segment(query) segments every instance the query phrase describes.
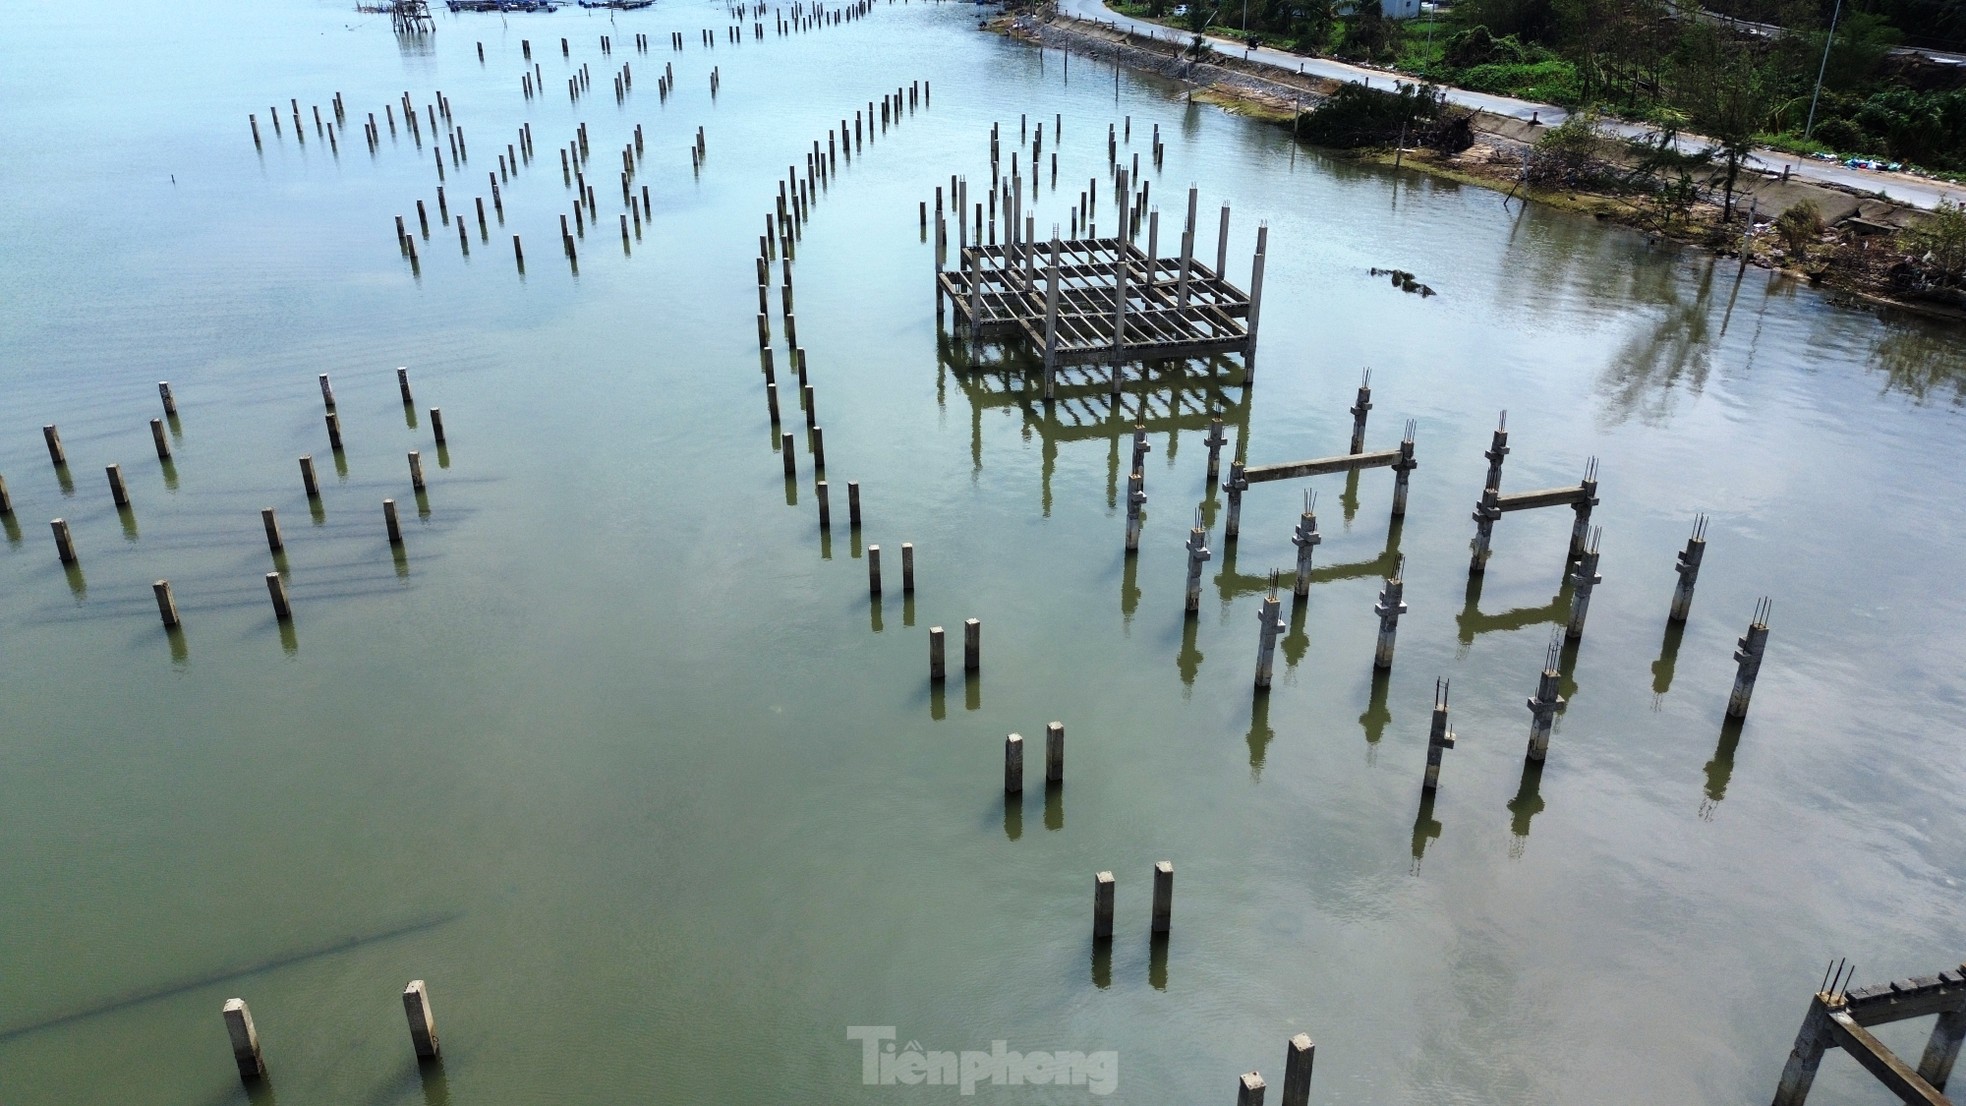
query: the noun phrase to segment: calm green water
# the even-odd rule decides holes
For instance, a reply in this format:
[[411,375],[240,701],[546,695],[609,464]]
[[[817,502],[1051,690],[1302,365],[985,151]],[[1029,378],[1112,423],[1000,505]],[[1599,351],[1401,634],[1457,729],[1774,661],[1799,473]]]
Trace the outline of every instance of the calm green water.
[[[422,50],[336,3],[13,5],[0,51],[0,467],[14,495],[0,565],[0,1102],[243,1102],[218,1013],[231,995],[252,1003],[279,1103],[948,1102],[958,1087],[865,1087],[851,1026],[887,1026],[930,1049],[1116,1051],[1118,1102],[1229,1101],[1238,1072],[1280,1077],[1289,1034],[1316,1037],[1320,1103],[1734,1103],[1767,1097],[1827,958],[1851,956],[1861,982],[1940,970],[1966,952],[1961,568],[1962,344],[1957,332],[1873,319],[1790,284],[1476,191],[1324,161],[1275,133],[1110,71],[977,35],[969,8],[896,5],[824,33],[698,48],[721,8],[672,4],[633,16],[447,16]],[[1130,114],[1141,155],[1156,121],[1169,145],[1153,191],[1171,213],[1189,182],[1236,209],[1231,276],[1244,279],[1258,218],[1271,227],[1259,386],[1220,390],[1253,463],[1342,452],[1359,369],[1374,368],[1373,449],[1417,418],[1420,463],[1404,528],[1388,536],[1389,475],[1320,480],[1320,577],[1284,642],[1275,693],[1255,707],[1249,690],[1264,573],[1291,564],[1297,485],[1252,490],[1232,556],[1216,522],[1202,617],[1182,619],[1183,538],[1203,489],[1206,381],[1156,393],[1143,551],[1123,558],[1119,461],[1141,394],[1116,419],[1097,389],[1051,413],[941,356],[916,204],[955,171],[986,180],[989,123],[1064,115],[1060,186],[1035,202],[1048,224],[1104,166],[1105,124]],[[840,166],[798,248],[797,295],[835,491],[831,541],[818,534],[804,448],[797,485],[784,482],[757,375],[753,255],[776,180],[826,126],[898,85],[926,77],[934,100]],[[1600,456],[1603,572],[1546,769],[1525,778],[1526,697],[1556,618],[1568,511],[1507,517],[1478,597],[1464,571],[1489,430],[1508,408],[1507,491],[1569,482]],[[507,222],[465,256],[435,227],[413,279],[391,226],[437,183],[406,131],[370,157],[358,121],[408,90],[419,105],[446,92],[472,152],[448,188],[454,215],[527,120],[540,158],[503,190]],[[566,200],[553,152],[586,120],[602,221],[572,275],[552,245]],[[1068,785],[1004,808],[1002,735],[1040,736],[1054,717],[1069,727]],[[1722,734],[1733,644],[1760,595],[1774,596],[1773,639],[1747,726]],[[640,121],[655,219],[630,257],[618,248],[611,164]],[[984,620],[983,678],[930,692],[925,628]],[[1684,638],[1664,635],[1674,556],[1697,511],[1713,515],[1706,566]],[[1407,556],[1406,616],[1390,681],[1372,681],[1373,599],[1393,554]],[[1430,818],[1415,823],[1434,680],[1452,679],[1455,748]],[[268,105],[327,103],[339,89],[351,114],[339,151],[270,134]],[[446,1056],[441,1075],[412,1065],[397,993],[410,977],[429,979]],[[920,592],[869,610],[863,544],[917,544]],[[280,510],[296,623],[284,636],[265,601],[260,507]],[[520,38],[563,90],[562,34],[594,72],[587,99],[520,97]],[[1149,870],[1164,857],[1178,870],[1172,943],[1147,941]],[[1089,877],[1117,872],[1119,937],[1098,957],[1089,939]],[[159,468],[147,431],[163,378],[179,395],[173,469]],[[978,1099],[1087,1102],[1086,1086],[984,1086]],[[1877,1101],[1853,1062],[1829,1059],[1818,1095]],[[333,374],[348,450],[331,462],[315,377]],[[1441,294],[1422,301],[1366,275],[1372,265],[1411,269]],[[173,579],[186,626],[167,636],[149,591]],[[46,521],[74,524],[81,572],[57,564]],[[379,516],[384,496],[403,504],[407,543],[393,558]],[[101,466],[123,464],[135,507],[118,517]],[[313,453],[327,486],[311,514],[295,466]],[[58,422],[72,461],[64,486],[40,440]],[[863,484],[865,531],[845,529],[846,481]],[[419,409],[406,420],[393,377],[409,366]],[[419,503],[403,459],[414,448],[431,476]],[[621,61],[637,73],[625,106],[607,87]],[[686,146],[701,124],[710,155],[693,177]],[[450,446],[432,442],[427,407],[443,407]]]

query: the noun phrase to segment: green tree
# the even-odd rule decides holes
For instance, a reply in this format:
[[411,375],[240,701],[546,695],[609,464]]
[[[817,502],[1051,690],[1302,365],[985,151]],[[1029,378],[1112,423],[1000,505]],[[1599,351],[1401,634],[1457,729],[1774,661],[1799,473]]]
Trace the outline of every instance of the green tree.
[[1333,0],[1300,0],[1294,6],[1293,19],[1286,33],[1296,40],[1301,48],[1316,52],[1320,52],[1328,48],[1336,17]]
[[1674,102],[1685,114],[1690,128],[1710,140],[1710,150],[1723,164],[1724,220],[1731,220],[1738,174],[1770,112],[1769,95],[1771,83],[1763,60],[1726,30],[1698,22],[1688,24],[1681,41],[1675,72]]
[[1464,29],[1483,26],[1496,38],[1512,36],[1524,42],[1551,42],[1556,37],[1560,20],[1554,0],[1463,0],[1452,7],[1451,17],[1457,27]]
[[1342,50],[1348,56],[1368,60],[1380,59],[1397,53],[1403,31],[1398,22],[1385,18],[1379,0],[1356,0],[1356,4],[1346,23]]

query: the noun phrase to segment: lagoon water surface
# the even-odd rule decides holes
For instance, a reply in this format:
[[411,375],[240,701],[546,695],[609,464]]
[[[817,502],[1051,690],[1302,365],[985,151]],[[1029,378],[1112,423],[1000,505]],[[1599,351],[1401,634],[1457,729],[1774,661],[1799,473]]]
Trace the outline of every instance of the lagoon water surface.
[[[0,58],[0,465],[16,506],[0,544],[0,1102],[243,1102],[218,1010],[234,994],[251,1003],[279,1103],[956,1102],[959,1087],[864,1087],[858,1025],[931,1049],[1115,1052],[1118,1102],[1229,1101],[1241,1071],[1280,1079],[1286,1038],[1316,1039],[1319,1103],[1735,1103],[1767,1098],[1827,959],[1850,956],[1863,983],[1951,968],[1965,952],[1963,470],[1961,334],[1838,306],[1797,285],[1481,191],[1335,162],[1157,84],[978,33],[970,6],[895,4],[816,33],[699,45],[724,9],[671,2],[631,15],[440,16],[420,45],[337,3],[68,5],[14,4]],[[1105,170],[1105,125],[1132,116],[1131,156],[1159,123],[1168,155],[1150,178],[1170,231],[1187,185],[1235,208],[1229,276],[1244,281],[1259,219],[1270,239],[1257,385],[1245,394],[1235,365],[1130,391],[1117,415],[1096,386],[1048,410],[998,366],[970,372],[937,324],[917,206],[954,172],[988,181],[988,129],[1057,115],[1061,174],[1032,203],[1042,227]],[[761,391],[753,261],[778,179],[830,125],[920,78],[933,97],[837,167],[796,247],[797,314],[825,433],[834,529],[818,533],[807,452],[788,487]],[[1273,694],[1252,699],[1257,610],[1269,570],[1292,565],[1297,485],[1253,488],[1233,548],[1204,482],[1206,403],[1226,405],[1238,453],[1256,464],[1343,452],[1359,371],[1373,369],[1372,449],[1419,423],[1410,511],[1389,531],[1390,475],[1319,479],[1317,580],[1289,619]],[[1524,771],[1528,696],[1562,608],[1567,511],[1509,515],[1478,590],[1465,571],[1489,434],[1503,408],[1512,434],[1504,491],[1571,483],[1599,457],[1603,569],[1546,767]],[[431,133],[361,140],[368,112],[446,94],[470,155],[445,184],[453,220],[529,121],[538,156],[502,187],[503,225],[433,228],[412,274],[391,224],[436,197]],[[600,212],[573,274],[553,244],[568,197],[554,153],[586,121]],[[1772,642],[1746,726],[1722,729],[1734,645],[1761,595],[1773,597]],[[982,677],[930,689],[926,628],[983,620]],[[1123,556],[1123,455],[1144,396],[1152,422],[1142,551]],[[639,121],[654,217],[624,255],[614,165]],[[1706,563],[1684,635],[1666,632],[1674,559],[1698,512],[1712,516]],[[428,979],[446,1058],[440,1073],[413,1066],[398,995],[409,978]],[[1419,789],[1434,681],[1449,678],[1458,742],[1424,817]],[[1376,592],[1403,554],[1408,605],[1390,680],[1372,679]],[[1186,532],[1205,498],[1213,548],[1199,619],[1182,617]],[[266,113],[339,93],[349,114],[337,148]],[[1117,873],[1118,938],[1098,956],[1090,939],[1090,881]],[[1151,865],[1177,869],[1172,941],[1147,939]],[[1880,1098],[1856,1064],[1833,1054],[1817,1084],[1824,1101]],[[1006,809],[1000,751],[1009,731],[1032,741],[1031,788]],[[1039,788],[1036,750],[1049,720],[1068,726],[1066,786]],[[981,1085],[979,1099],[1088,1102],[1089,1087]],[[178,396],[169,468],[149,441],[160,379]],[[316,375],[332,374],[347,449],[329,452]],[[287,576],[296,619],[275,623],[262,576]],[[167,635],[150,593],[170,578],[185,625]],[[866,544],[886,552],[887,597],[869,606]],[[47,520],[73,525],[80,569],[58,564]],[[1440,294],[1422,300],[1367,272],[1410,269]],[[918,593],[899,595],[899,544],[916,545]],[[258,511],[277,508],[287,552],[269,557]],[[403,507],[401,555],[383,538],[383,498]],[[112,507],[102,467],[119,462],[133,508]],[[321,466],[318,511],[301,494],[299,455]],[[58,423],[71,465],[52,470],[40,435]],[[520,94],[525,38],[549,94]],[[845,526],[845,483],[863,488],[865,527]],[[403,459],[415,448],[431,479],[419,500]],[[585,63],[593,90],[569,104],[564,81]],[[1912,1024],[1883,1034],[1904,1053],[1923,1043]]]

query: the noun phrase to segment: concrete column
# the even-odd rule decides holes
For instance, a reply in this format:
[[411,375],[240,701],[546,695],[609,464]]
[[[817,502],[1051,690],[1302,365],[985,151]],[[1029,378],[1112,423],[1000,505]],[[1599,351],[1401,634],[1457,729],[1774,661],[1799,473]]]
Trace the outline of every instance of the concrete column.
[[1115,332],[1113,350],[1112,392],[1116,396],[1120,394],[1122,379],[1122,363],[1125,357],[1125,343],[1124,332],[1127,300],[1128,250],[1126,231],[1128,200],[1125,171],[1121,170],[1116,177],[1117,228],[1115,242],[1114,278],[1115,282]]
[[1125,550],[1129,553],[1138,552],[1143,508],[1148,499],[1144,489],[1144,472],[1136,468],[1129,476],[1127,499],[1127,518],[1125,542]]
[[1208,450],[1208,458],[1206,476],[1206,483],[1213,483],[1219,475],[1219,462],[1221,450],[1227,441],[1224,426],[1224,421],[1218,414],[1211,417],[1209,430],[1204,442]]
[[943,627],[936,626],[929,628],[929,651],[930,679],[934,682],[942,682],[946,677],[945,646],[944,642],[945,636]]
[[1218,240],[1218,249],[1216,261],[1215,272],[1218,279],[1225,277],[1230,221],[1230,205],[1224,204],[1221,211]]
[[340,453],[343,449],[343,444],[340,425],[337,413],[330,411],[325,416],[325,423],[332,452]]
[[1246,320],[1247,338],[1244,350],[1245,368],[1245,385],[1253,383],[1253,360],[1258,340],[1262,289],[1266,258],[1267,224],[1259,225],[1257,249],[1252,262],[1252,273],[1249,291],[1250,305]]
[[1510,450],[1508,446],[1508,433],[1506,429],[1506,411],[1502,411],[1500,416],[1497,429],[1493,432],[1491,448],[1483,454],[1489,462],[1484,488],[1499,492],[1503,463]]
[[882,593],[882,583],[880,562],[881,547],[877,544],[867,546],[867,554],[870,596],[878,600]]
[[222,1011],[237,1066],[242,1080],[252,1082],[263,1078],[266,1072],[256,1031],[248,1007],[242,998],[232,998],[225,1002]]
[[286,622],[291,620],[291,609],[284,580],[278,572],[269,572],[265,576],[270,598],[278,621]]
[[1916,1072],[1937,1090],[1944,1091],[1966,1036],[1966,1005],[1940,1015],[1935,1024]]
[[433,1060],[439,1058],[439,1045],[425,980],[412,980],[405,988],[402,997],[414,1051],[419,1060]]
[[318,376],[319,385],[322,393],[325,410],[332,411],[337,409],[328,374],[323,373]]
[[1395,480],[1391,517],[1395,520],[1403,519],[1407,509],[1410,474],[1417,466],[1414,438],[1417,421],[1409,419],[1406,424],[1403,438],[1400,444],[1400,458],[1392,464]]
[[0,516],[7,516],[13,514],[13,508],[10,495],[5,482],[4,476],[0,476]]
[[398,367],[396,371],[400,394],[405,407],[413,406],[414,403],[406,367]]
[[1157,275],[1158,240],[1159,214],[1157,206],[1149,212],[1146,278],[1146,286],[1151,290],[1155,286]]
[[970,338],[973,344],[980,341],[980,326],[982,322],[982,288],[983,282],[982,249],[980,245],[967,254],[970,272],[968,326]]
[[277,519],[275,508],[269,507],[262,510],[262,520],[270,553],[277,555],[283,551],[283,542]]
[[1286,625],[1278,615],[1280,602],[1274,593],[1274,580],[1273,590],[1262,602],[1258,613],[1259,627],[1259,646],[1254,685],[1259,691],[1271,687],[1275,643],[1277,637]]
[[1223,482],[1222,487],[1228,496],[1224,538],[1225,542],[1235,541],[1239,535],[1240,514],[1242,494],[1249,486],[1245,473],[1245,465],[1239,461],[1231,461],[1229,477]]
[[1549,743],[1555,714],[1564,709],[1566,702],[1559,693],[1560,679],[1559,663],[1561,640],[1554,635],[1547,648],[1544,667],[1539,678],[1535,694],[1526,701],[1532,717],[1527,759],[1539,762],[1544,761]]
[[408,465],[414,491],[425,491],[426,485],[419,451],[411,450],[407,455]]
[[1822,994],[1814,996],[1786,1063],[1771,1106],[1804,1106],[1822,1057],[1831,1042],[1828,1009]]
[[67,465],[64,447],[57,426],[53,424],[48,424],[43,427],[44,438],[53,466],[60,468]]
[[1286,1071],[1281,1096],[1281,1106],[1308,1106],[1315,1051],[1314,1043],[1308,1034],[1301,1033],[1292,1037],[1287,1044],[1286,1057]]
[[1093,934],[1095,941],[1111,940],[1113,933],[1115,890],[1115,880],[1112,871],[1099,871],[1095,877],[1095,888]]
[[1185,600],[1185,611],[1190,614],[1198,613],[1201,594],[1202,565],[1213,556],[1207,545],[1207,531],[1201,526],[1199,510],[1197,512],[1196,525],[1190,530],[1186,545],[1188,560]]
[[305,495],[310,500],[318,500],[320,496],[318,480],[315,471],[312,457],[309,455],[298,458],[302,476]]
[[1192,186],[1189,190],[1185,228],[1183,233],[1181,261],[1177,276],[1177,308],[1184,310],[1188,307],[1190,274],[1195,237],[1198,196],[1198,189]]
[[1023,237],[1024,247],[1022,251],[1023,270],[1022,283],[1025,289],[1034,289],[1036,280],[1036,260],[1039,250],[1033,245],[1036,241],[1036,221],[1034,216],[1026,215],[1023,218]]
[[166,416],[177,415],[177,410],[173,393],[169,381],[163,381],[158,384],[160,396]]
[[915,589],[914,568],[914,548],[912,543],[903,543],[901,547],[903,578],[903,595],[912,595]]
[[434,443],[441,447],[447,443],[441,409],[434,406],[428,410]]
[[1582,558],[1589,533],[1592,510],[1599,501],[1596,496],[1597,483],[1596,478],[1597,458],[1588,459],[1584,478],[1580,483],[1580,496],[1572,505],[1575,517],[1567,555],[1567,560],[1574,561]]
[[396,501],[392,498],[386,498],[383,503],[387,535],[391,546],[401,546],[403,542],[396,507]]
[[1154,865],[1151,919],[1151,933],[1155,935],[1167,935],[1170,931],[1174,873],[1172,861],[1161,860]]
[[162,420],[158,419],[150,419],[150,425],[154,444],[159,460],[168,463],[171,459],[171,451]]
[[1013,733],[1007,736],[1004,749],[1004,790],[1007,795],[1017,795],[1022,793],[1024,780],[1023,741],[1021,735]]
[[849,527],[856,530],[860,528],[862,523],[862,517],[859,485],[857,481],[849,481],[847,485],[849,517]]
[[1486,488],[1472,515],[1477,526],[1476,535],[1471,545],[1470,575],[1483,574],[1491,551],[1493,525],[1501,516],[1496,488]]
[[1062,248],[1056,225],[1054,225],[1047,276],[1044,364],[1044,395],[1047,400],[1054,398],[1056,363],[1058,310],[1059,306],[1059,284]]
[[114,505],[120,508],[129,508],[130,502],[127,486],[120,471],[120,465],[112,464],[106,467],[106,475]]
[[1365,369],[1355,403],[1349,410],[1353,417],[1353,427],[1349,450],[1352,455],[1363,452],[1364,439],[1368,414],[1372,408],[1370,382],[1370,369]]
[[1772,603],[1766,596],[1758,602],[1753,620],[1745,636],[1739,639],[1734,658],[1738,663],[1737,677],[1726,708],[1726,716],[1730,718],[1745,718],[1762,661],[1769,630],[1766,622]]
[[172,589],[168,580],[158,580],[153,583],[153,590],[163,624],[168,628],[175,628],[181,624]]
[[76,553],[69,525],[64,519],[57,518],[50,522],[60,562],[65,565],[76,565],[79,559]]
[[1573,640],[1581,638],[1593,588],[1603,580],[1598,573],[1600,529],[1591,535],[1588,548],[1583,551],[1570,578],[1573,588],[1572,605],[1565,631],[1566,638]]
[[1292,543],[1297,547],[1297,558],[1293,589],[1293,596],[1300,599],[1306,597],[1309,593],[1314,550],[1322,541],[1315,512],[1315,492],[1306,491],[1304,499],[1304,507],[1297,525],[1293,531]]
[[1065,743],[1065,732],[1062,722],[1055,721],[1047,724],[1046,737],[1046,785],[1062,785],[1064,771]]
[[1409,609],[1403,602],[1403,556],[1393,575],[1388,578],[1373,609],[1380,619],[1380,626],[1374,660],[1374,669],[1388,672],[1392,666],[1398,619]]
[[1695,588],[1704,553],[1707,516],[1703,515],[1697,516],[1692,534],[1689,538],[1685,549],[1677,555],[1676,571],[1679,578],[1675,589],[1669,614],[1669,621],[1673,623],[1684,623],[1689,615]]
[[980,672],[980,620],[972,618],[965,621],[964,626],[965,635],[964,668],[966,672]]
[[790,431],[782,431],[780,439],[782,465],[786,479],[795,480],[797,476],[796,461],[796,455],[794,451],[794,434]]
[[1266,1083],[1258,1072],[1252,1071],[1239,1077],[1237,1088],[1236,1106],[1263,1106],[1266,1088]]
[[1432,793],[1437,787],[1444,750],[1454,748],[1455,736],[1448,724],[1448,683],[1438,680],[1431,722],[1426,770],[1423,785],[1423,793]]

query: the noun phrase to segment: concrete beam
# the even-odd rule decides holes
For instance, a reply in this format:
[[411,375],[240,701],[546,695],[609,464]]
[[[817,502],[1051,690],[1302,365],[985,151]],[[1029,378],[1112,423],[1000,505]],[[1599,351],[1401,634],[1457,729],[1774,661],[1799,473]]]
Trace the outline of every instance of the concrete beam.
[[1245,471],[1246,479],[1252,484],[1256,483],[1391,466],[1401,458],[1401,450],[1390,450],[1337,456],[1310,460],[1249,467]]
[[1849,991],[1845,996],[1845,1008],[1858,1024],[1866,1026],[1885,1024],[1900,1020],[1966,1009],[1966,981],[1961,972],[1953,971],[1930,977],[1920,977]]
[[1832,1041],[1851,1055],[1890,1091],[1906,1103],[1916,1106],[1952,1106],[1951,1100],[1915,1072],[1843,1010],[1833,1008],[1829,1014],[1829,1030]]
[[1553,488],[1499,495],[1495,504],[1502,513],[1562,505],[1569,505],[1590,500],[1591,495],[1580,485],[1560,488]]

